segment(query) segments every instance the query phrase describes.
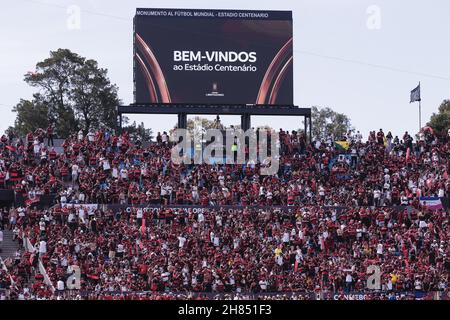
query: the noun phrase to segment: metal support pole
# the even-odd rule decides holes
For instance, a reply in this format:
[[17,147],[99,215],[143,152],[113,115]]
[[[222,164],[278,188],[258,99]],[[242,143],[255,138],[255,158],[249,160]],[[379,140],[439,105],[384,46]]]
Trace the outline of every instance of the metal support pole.
[[122,113],[119,113],[119,132],[121,135],[122,131],[122,121],[123,121],[122,117]]
[[421,122],[421,98],[419,101],[419,132],[420,132],[422,127]]
[[309,118],[309,140],[311,144],[313,142],[312,135],[312,119],[310,115]]
[[250,129],[251,125],[251,118],[250,114],[245,113],[241,115],[241,128],[244,132],[245,131],[249,129]]
[[178,128],[181,128],[186,129],[187,125],[187,114],[185,113],[179,113],[178,116]]
[[307,118],[305,115],[304,120],[304,133],[306,139],[307,133]]

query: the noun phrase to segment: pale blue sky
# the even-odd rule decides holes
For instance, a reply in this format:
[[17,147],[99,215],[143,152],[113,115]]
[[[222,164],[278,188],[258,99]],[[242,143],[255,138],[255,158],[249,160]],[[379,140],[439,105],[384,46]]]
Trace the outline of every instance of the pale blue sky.
[[[303,108],[315,105],[330,107],[349,116],[354,126],[366,136],[369,130],[382,128],[400,135],[406,130],[416,132],[418,128],[418,105],[409,103],[409,93],[421,80],[422,86],[422,118],[424,124],[443,100],[450,97],[450,43],[448,39],[450,28],[450,1],[446,0],[261,0],[255,1],[233,0],[154,0],[150,1],[62,0],[16,0],[2,2],[0,13],[0,104],[2,120],[0,124],[1,133],[14,122],[15,114],[9,110],[22,98],[30,98],[34,89],[27,86],[23,81],[23,74],[34,69],[36,62],[48,57],[49,51],[61,48],[68,48],[86,57],[96,59],[102,67],[108,68],[111,81],[119,86],[119,95],[124,103],[131,103],[133,98],[132,50],[132,20],[136,7],[165,8],[255,9],[292,10],[294,22],[294,69],[295,103]],[[168,129],[176,122],[176,117],[132,116],[131,120],[143,121],[156,132]],[[77,5],[81,10],[81,29],[71,31],[67,26],[68,15],[67,8],[71,5]],[[367,9],[373,5],[380,9],[380,29],[371,30],[367,26],[368,14]],[[272,118],[269,123],[274,127],[292,129],[301,126],[292,118]],[[226,123],[239,123],[238,117],[224,117]],[[255,118],[253,126],[267,122],[268,118]]]

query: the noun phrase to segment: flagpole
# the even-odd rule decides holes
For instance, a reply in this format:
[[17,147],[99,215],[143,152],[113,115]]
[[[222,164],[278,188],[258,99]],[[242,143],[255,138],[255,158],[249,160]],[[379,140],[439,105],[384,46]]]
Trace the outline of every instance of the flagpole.
[[419,99],[419,133],[421,130],[421,99]]
[[419,80],[419,134],[420,132],[422,127],[421,124],[421,87],[420,89],[421,84]]

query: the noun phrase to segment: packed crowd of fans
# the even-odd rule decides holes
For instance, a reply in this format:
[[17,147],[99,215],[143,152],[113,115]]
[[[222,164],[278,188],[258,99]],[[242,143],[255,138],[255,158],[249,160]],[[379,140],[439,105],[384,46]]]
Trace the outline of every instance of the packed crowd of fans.
[[[8,289],[10,299],[56,299],[64,294],[67,279],[78,265],[81,271],[81,290],[74,298],[93,299],[202,299],[219,295],[223,298],[245,299],[256,293],[260,299],[308,299],[314,292],[334,292],[340,294],[366,291],[367,268],[371,265],[380,266],[382,295],[373,295],[372,299],[391,299],[396,292],[448,292],[449,250],[449,209],[430,210],[419,198],[423,196],[439,197],[446,206],[450,189],[448,176],[450,145],[449,137],[439,138],[430,130],[422,132],[415,144],[408,132],[400,139],[382,131],[373,131],[365,142],[359,133],[349,132],[343,139],[349,148],[337,151],[333,137],[308,144],[300,133],[280,131],[280,168],[275,176],[259,175],[259,164],[231,165],[175,165],[171,160],[171,143],[167,134],[158,135],[155,143],[145,147],[138,141],[131,141],[127,134],[113,135],[107,131],[78,133],[65,140],[61,154],[45,143],[46,132],[42,130],[27,136],[26,141],[0,138],[0,186],[13,189],[28,199],[26,206],[2,210],[2,227],[12,230],[22,247],[15,257],[4,261],[5,268],[0,271],[0,289]],[[161,207],[148,211],[136,206],[132,210],[103,208],[101,204],[156,205],[184,204],[202,206],[202,210]],[[38,195],[58,193],[56,207],[40,210],[32,206]],[[45,268],[50,284],[39,273],[39,262]],[[23,246],[24,239],[30,242],[32,250]],[[243,208],[226,208],[222,205],[239,205]],[[407,294],[398,296],[399,300],[412,298]]]
[[[169,297],[160,292],[185,294],[189,292],[232,293],[245,294],[275,292],[313,293],[319,291],[343,293],[366,291],[367,269],[369,265],[379,265],[381,272],[381,288],[382,292],[448,291],[450,236],[447,211],[383,208],[332,209],[313,207],[297,207],[291,211],[249,208],[241,209],[205,209],[201,210],[169,209],[106,211],[81,206],[41,210],[25,209],[25,214],[9,226],[19,238],[27,237],[35,249],[34,253],[19,254],[12,267],[15,285],[20,293],[40,259],[55,289],[55,293],[39,279],[25,293],[49,298],[65,289],[67,279],[73,272],[75,264],[81,271],[81,292],[91,292],[86,297],[107,298],[129,293],[147,291],[161,299]],[[10,209],[11,214],[21,209]]]
[[373,130],[365,143],[359,133],[349,133],[344,139],[349,143],[347,151],[336,150],[332,137],[307,144],[301,133],[280,131],[280,166],[276,175],[266,176],[259,174],[260,164],[249,163],[241,165],[180,164],[176,166],[171,159],[171,143],[167,134],[158,134],[157,142],[147,147],[142,147],[142,143],[132,143],[127,134],[113,135],[106,131],[90,132],[85,136],[82,131],[66,139],[63,144],[64,151],[60,154],[44,143],[44,131],[35,135],[29,134],[26,141],[9,141],[5,135],[0,140],[0,186],[14,189],[31,203],[42,194],[58,194],[58,203],[178,204],[219,205],[300,205],[381,206],[417,204],[421,196],[439,197],[445,201],[449,193],[448,172],[450,154],[449,139],[438,139],[432,132],[424,131],[414,145],[413,138],[406,132],[401,141],[389,132],[386,136],[381,129],[377,134]]
[[[291,211],[249,208],[241,209],[209,209],[199,210],[169,209],[105,211],[86,207],[73,208],[67,207],[41,211],[29,208],[14,223],[14,233],[20,237],[27,237],[35,248],[35,253],[18,256],[16,282],[19,287],[37,265],[40,258],[56,290],[64,290],[68,276],[72,274],[74,264],[81,268],[81,291],[91,292],[98,298],[108,297],[115,292],[202,292],[225,293],[294,292],[348,292],[365,290],[368,265],[379,265],[382,272],[382,291],[395,292],[428,291],[448,291],[449,252],[449,240],[448,212],[444,210],[434,212],[427,209],[415,210],[384,208],[325,209],[316,207],[297,207]],[[29,292],[50,297],[54,294],[40,279]],[[11,209],[12,214],[21,209]]]

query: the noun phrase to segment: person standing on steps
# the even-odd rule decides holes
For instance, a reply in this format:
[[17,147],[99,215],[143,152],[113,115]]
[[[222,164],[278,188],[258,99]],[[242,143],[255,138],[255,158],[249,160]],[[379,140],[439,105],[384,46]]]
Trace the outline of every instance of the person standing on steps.
[[54,128],[52,123],[50,123],[46,130],[47,136],[47,145],[50,146],[50,142],[52,147],[54,146],[54,142],[53,138],[54,132]]

